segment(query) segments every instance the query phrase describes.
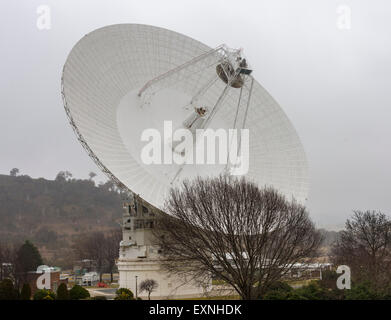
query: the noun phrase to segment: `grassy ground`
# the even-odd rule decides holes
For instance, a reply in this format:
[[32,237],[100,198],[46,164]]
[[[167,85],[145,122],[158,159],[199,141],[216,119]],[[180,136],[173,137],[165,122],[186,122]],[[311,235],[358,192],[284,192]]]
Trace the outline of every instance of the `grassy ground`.
[[320,280],[318,279],[306,279],[304,280],[287,280],[286,283],[295,288],[298,288],[307,285],[312,281]]
[[223,285],[227,283],[223,280],[212,280],[212,285]]

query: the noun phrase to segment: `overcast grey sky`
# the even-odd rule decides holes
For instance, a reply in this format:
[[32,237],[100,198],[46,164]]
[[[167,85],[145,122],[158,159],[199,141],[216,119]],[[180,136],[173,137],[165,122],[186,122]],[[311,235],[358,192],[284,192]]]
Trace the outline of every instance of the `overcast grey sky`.
[[[143,23],[167,28],[188,35],[214,48],[224,42],[231,47],[243,47],[257,79],[280,104],[296,128],[306,151],[310,167],[310,190],[308,206],[312,217],[319,226],[333,229],[341,227],[353,209],[379,209],[391,215],[391,124],[391,4],[388,0],[366,1],[303,0],[237,1],[167,1],[129,0],[125,1],[17,0],[2,0],[0,6],[0,111],[0,174],[7,174],[15,166],[31,176],[53,179],[59,170],[69,170],[77,177],[86,178],[90,170],[99,171],[77,141],[67,121],[60,96],[60,78],[63,65],[71,48],[85,34],[102,26],[119,23]],[[37,9],[41,5],[48,5],[51,10],[51,30],[39,30],[36,25],[38,16]],[[349,26],[346,14],[350,9],[351,18]]]

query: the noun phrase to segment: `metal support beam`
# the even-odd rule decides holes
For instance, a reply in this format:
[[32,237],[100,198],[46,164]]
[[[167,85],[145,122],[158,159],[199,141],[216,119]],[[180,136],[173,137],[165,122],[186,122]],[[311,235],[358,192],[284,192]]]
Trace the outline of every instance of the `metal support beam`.
[[205,53],[198,56],[164,73],[148,81],[140,90],[138,94],[140,98],[144,92],[149,88],[155,84],[165,79],[175,73],[179,72],[188,67],[195,64],[196,63],[206,59],[222,50],[224,50],[224,45],[222,45],[218,47]]

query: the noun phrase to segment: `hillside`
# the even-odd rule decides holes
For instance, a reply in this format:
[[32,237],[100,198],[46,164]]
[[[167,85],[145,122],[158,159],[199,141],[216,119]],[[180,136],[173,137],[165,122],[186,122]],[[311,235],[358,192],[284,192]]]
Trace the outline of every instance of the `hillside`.
[[[71,179],[71,174],[62,171],[55,180],[33,179],[26,175],[16,176],[0,175],[0,243],[20,243],[25,240],[30,240],[39,247],[40,251],[44,258],[46,263],[67,267],[72,266],[72,244],[81,234],[97,231],[107,231],[115,228],[119,228],[122,214],[121,198],[112,183],[108,182],[96,186],[93,180],[83,180]],[[322,255],[326,255],[330,246],[338,237],[338,232],[321,229],[324,240],[322,247]]]
[[82,180],[72,179],[65,173],[60,173],[55,180],[33,179],[28,176],[14,176],[0,175],[0,242],[19,243],[27,239],[30,240],[38,246],[47,263],[63,263],[64,256],[69,259],[70,249],[73,241],[81,234],[86,232],[103,231],[115,228],[119,228],[122,212],[120,196],[110,182],[96,186],[92,180]]

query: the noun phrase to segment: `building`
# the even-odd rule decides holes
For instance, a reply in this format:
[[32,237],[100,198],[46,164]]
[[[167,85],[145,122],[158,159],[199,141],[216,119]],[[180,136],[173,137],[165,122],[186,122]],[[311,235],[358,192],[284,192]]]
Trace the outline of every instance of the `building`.
[[88,272],[83,275],[81,279],[81,285],[86,286],[94,286],[98,284],[99,280],[99,276],[97,272]]
[[3,262],[0,266],[0,280],[2,280],[6,278],[11,278],[12,280],[13,276],[12,274],[13,272],[13,265],[12,263],[8,263]]
[[333,264],[329,263],[295,263],[292,267],[288,274],[285,276],[286,278],[307,279],[322,279],[322,272],[331,270]]
[[28,272],[27,277],[27,281],[31,288],[32,295],[41,288],[49,289],[56,292],[58,287],[62,283],[68,284],[68,278],[62,276],[60,268],[54,267],[50,267],[45,265],[41,265],[34,271]]
[[128,288],[135,294],[142,297],[146,296],[146,292],[138,294],[138,287],[142,280],[153,279],[158,283],[158,289],[151,294],[151,298],[186,297],[202,296],[207,291],[211,289],[211,281],[209,288],[202,288],[192,281],[187,282],[183,279],[176,277],[170,276],[163,270],[160,262],[161,256],[161,252],[158,246],[154,243],[154,239],[152,231],[154,226],[155,213],[155,209],[139,197],[136,197],[130,201],[124,203],[123,226],[123,239],[120,244],[119,258],[117,261],[117,265],[119,273],[119,286],[122,288]]
[[76,261],[76,262],[73,268],[73,271],[75,275],[79,275],[79,276],[83,275],[88,272],[96,271],[96,261],[89,259],[84,259],[82,260]]

